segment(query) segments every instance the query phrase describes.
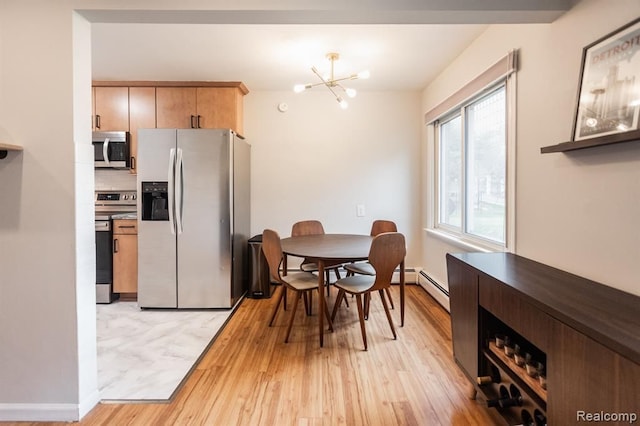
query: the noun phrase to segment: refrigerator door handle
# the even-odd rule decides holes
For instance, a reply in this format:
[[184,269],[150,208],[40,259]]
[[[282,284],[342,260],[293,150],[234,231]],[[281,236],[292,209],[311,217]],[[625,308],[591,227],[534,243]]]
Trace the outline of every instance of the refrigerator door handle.
[[176,150],[171,147],[170,152],[168,170],[168,201],[169,223],[172,235],[175,234],[174,205],[174,190],[175,164]]
[[176,217],[176,226],[178,235],[182,234],[183,230],[183,152],[181,148],[177,148],[176,165],[176,187],[175,191],[176,195],[176,209],[175,213]]

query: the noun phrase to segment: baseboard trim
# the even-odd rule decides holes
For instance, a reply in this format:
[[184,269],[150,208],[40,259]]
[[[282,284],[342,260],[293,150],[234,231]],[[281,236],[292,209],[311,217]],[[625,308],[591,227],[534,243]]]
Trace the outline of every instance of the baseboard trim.
[[417,273],[417,280],[418,284],[422,286],[436,301],[448,311],[450,312],[449,292],[444,287],[422,270]]
[[0,404],[0,421],[25,421],[29,422],[50,421],[71,422],[80,420],[78,404],[58,404],[16,403],[11,404]]

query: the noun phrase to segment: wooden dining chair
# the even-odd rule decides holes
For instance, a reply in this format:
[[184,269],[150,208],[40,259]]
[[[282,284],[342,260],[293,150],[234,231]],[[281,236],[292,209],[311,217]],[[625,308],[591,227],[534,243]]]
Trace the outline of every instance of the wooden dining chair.
[[347,294],[355,294],[358,311],[360,325],[365,351],[368,349],[365,326],[363,296],[370,297],[373,292],[378,291],[394,338],[395,340],[397,336],[387,302],[385,290],[389,288],[394,271],[401,263],[406,255],[405,239],[403,234],[395,232],[377,234],[373,239],[369,254],[368,259],[375,271],[375,275],[354,275],[338,280],[334,285],[339,291],[333,310],[331,318],[334,320],[342,298]]
[[[344,268],[347,272],[347,276],[350,276],[354,274],[369,275],[375,275],[375,270],[369,262],[357,262],[344,265]],[[377,235],[387,232],[397,232],[397,226],[393,221],[387,220],[375,220],[372,224],[370,235],[375,237]],[[394,305],[390,290],[388,287],[386,291],[391,308],[394,309]],[[369,316],[367,308],[365,311],[365,317]]]
[[[326,233],[321,222],[317,220],[306,220],[297,222],[292,225],[291,236],[322,235]],[[335,264],[325,264],[325,280],[327,288],[327,297],[330,293],[329,287],[330,285],[330,272],[333,271],[336,276],[336,280],[341,278],[339,270],[343,263],[337,263]],[[304,258],[300,266],[300,269],[305,272],[317,272],[319,269],[318,265],[312,259]]]
[[[264,253],[269,267],[269,271],[272,278],[281,284],[281,289],[268,326],[272,326],[277,315],[280,306],[287,290],[292,290],[295,294],[295,298],[292,311],[290,317],[285,339],[285,343],[288,342],[293,323],[298,305],[302,294],[311,294],[311,292],[318,289],[318,280],[316,276],[308,272],[294,272],[283,276],[280,271],[280,266],[283,261],[283,254],[280,237],[276,231],[265,228],[262,238],[262,249]],[[325,314],[329,323],[329,329],[332,330],[332,325],[328,309],[325,303]]]

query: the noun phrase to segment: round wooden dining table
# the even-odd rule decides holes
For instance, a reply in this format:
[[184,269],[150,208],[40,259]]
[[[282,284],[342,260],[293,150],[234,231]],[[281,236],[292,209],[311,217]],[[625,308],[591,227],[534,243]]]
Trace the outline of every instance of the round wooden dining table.
[[[319,326],[320,346],[323,347],[324,311],[325,300],[324,293],[324,273],[325,265],[332,265],[338,263],[367,260],[373,237],[368,235],[344,234],[323,234],[319,235],[309,235],[284,238],[281,241],[282,249],[285,256],[285,262],[284,266],[286,272],[286,255],[309,259],[318,264],[318,282]],[[404,259],[400,266],[401,322],[402,327],[404,323]]]

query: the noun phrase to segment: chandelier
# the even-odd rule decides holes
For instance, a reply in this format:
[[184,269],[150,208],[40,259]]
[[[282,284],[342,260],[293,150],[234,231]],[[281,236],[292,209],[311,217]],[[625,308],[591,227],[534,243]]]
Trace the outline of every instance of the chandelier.
[[334,62],[339,59],[339,54],[331,52],[326,55],[331,64],[329,76],[323,77],[314,66],[310,67],[312,71],[321,81],[317,83],[301,84],[294,85],[294,92],[299,93],[317,86],[322,85],[326,86],[335,97],[337,101],[344,110],[348,107],[348,102],[335,90],[339,89],[349,97],[354,98],[357,93],[355,89],[350,88],[346,88],[339,83],[347,80],[364,79],[369,78],[369,71],[363,71],[356,74],[352,74],[346,77],[335,78],[334,73]]

